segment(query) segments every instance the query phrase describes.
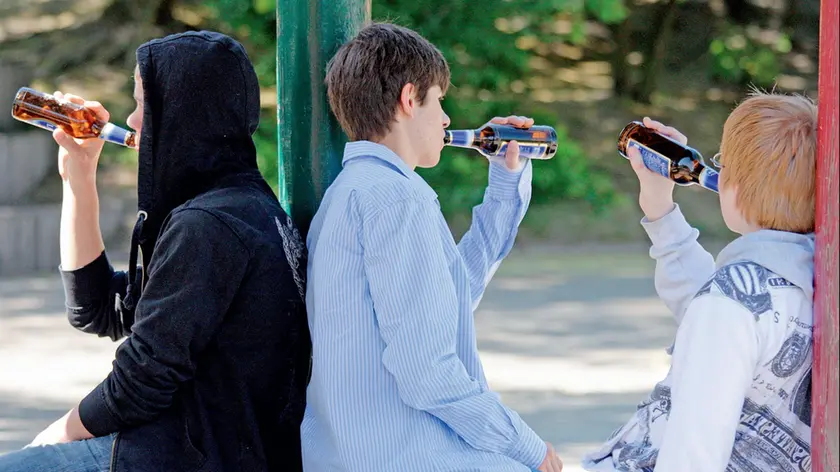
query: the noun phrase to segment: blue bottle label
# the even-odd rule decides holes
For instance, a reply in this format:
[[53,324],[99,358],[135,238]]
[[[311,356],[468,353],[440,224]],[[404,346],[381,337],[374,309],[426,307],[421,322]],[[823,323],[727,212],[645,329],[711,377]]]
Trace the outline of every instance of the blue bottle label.
[[25,122],[32,125],[36,126],[49,131],[54,131],[57,127],[57,126],[49,122],[43,120],[33,119],[31,120],[26,120]]
[[663,176],[663,177],[670,178],[670,169],[672,163],[670,159],[658,152],[630,138],[627,145],[635,148],[639,150],[644,164],[647,168],[653,172]]
[[[519,147],[520,153],[520,157],[531,158],[543,158],[547,150],[548,146],[547,144],[540,144],[528,145],[520,144]],[[499,150],[497,156],[504,157],[507,149],[508,143],[503,143]]]
[[719,173],[707,167],[700,173],[699,180],[701,186],[716,193],[719,193]]
[[470,130],[455,130],[451,131],[447,131],[450,137],[450,145],[457,147],[469,147],[473,144],[474,136],[474,131]]
[[103,128],[99,136],[100,139],[120,145],[127,146],[127,143],[130,132],[111,123],[107,123]]

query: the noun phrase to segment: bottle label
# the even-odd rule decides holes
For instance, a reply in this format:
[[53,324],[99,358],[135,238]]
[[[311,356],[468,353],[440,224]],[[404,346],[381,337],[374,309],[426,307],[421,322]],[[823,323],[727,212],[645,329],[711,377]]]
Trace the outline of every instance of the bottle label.
[[34,119],[28,120],[22,120],[25,122],[32,125],[49,131],[53,131],[58,128],[54,124],[44,120]]
[[100,139],[117,144],[125,146],[128,146],[129,131],[114,125],[111,123],[107,123],[103,128],[99,136]]
[[[544,157],[548,148],[548,144],[519,144],[520,157],[531,158],[536,158],[538,159]],[[501,157],[505,155],[507,149],[508,143],[503,143],[497,155]]]
[[644,165],[653,172],[663,176],[663,177],[670,178],[671,160],[662,154],[644,145],[633,139],[629,139],[627,145],[635,148],[640,151]]
[[707,167],[702,170],[699,176],[699,182],[701,186],[716,193],[719,193],[719,173]]
[[471,148],[473,144],[474,140],[474,130],[454,130],[452,131],[447,131],[450,137],[449,145],[457,147]]

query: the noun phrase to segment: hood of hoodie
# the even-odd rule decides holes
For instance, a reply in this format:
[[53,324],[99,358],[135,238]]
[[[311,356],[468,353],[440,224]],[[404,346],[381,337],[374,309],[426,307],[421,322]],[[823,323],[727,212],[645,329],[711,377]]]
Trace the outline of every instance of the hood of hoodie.
[[762,230],[739,237],[728,245],[719,253],[716,264],[718,268],[739,261],[751,261],[762,266],[787,280],[803,290],[808,298],[813,298],[814,288],[814,265],[815,237],[814,233],[802,234],[771,230]]
[[258,182],[263,191],[272,192],[258,171],[255,145],[252,138],[259,122],[259,85],[254,69],[244,48],[230,37],[214,32],[201,31],[181,33],[150,41],[138,47],[136,56],[144,93],[144,110],[138,162],[138,206],[142,220],[137,223],[143,227],[136,232],[143,252],[144,263],[148,263],[159,231],[168,214],[176,207],[204,192],[244,179]]

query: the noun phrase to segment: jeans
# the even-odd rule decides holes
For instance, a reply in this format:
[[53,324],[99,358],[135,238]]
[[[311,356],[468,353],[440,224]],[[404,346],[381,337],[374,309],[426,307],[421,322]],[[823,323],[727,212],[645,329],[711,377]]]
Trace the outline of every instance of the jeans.
[[31,447],[16,451],[0,456],[0,472],[34,472],[38,471],[51,472],[109,472],[112,449],[115,438],[114,434],[88,440],[45,446]]

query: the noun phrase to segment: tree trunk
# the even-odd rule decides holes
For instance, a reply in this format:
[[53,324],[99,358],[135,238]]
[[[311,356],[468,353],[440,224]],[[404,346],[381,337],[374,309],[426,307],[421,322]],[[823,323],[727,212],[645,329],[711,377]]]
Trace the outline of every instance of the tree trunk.
[[654,33],[654,37],[649,50],[642,67],[643,76],[641,82],[633,94],[635,100],[644,103],[651,103],[651,97],[656,88],[658,74],[665,55],[665,51],[672,35],[673,24],[676,16],[676,10],[677,0],[668,0],[661,14],[657,16],[658,21],[655,21],[651,28]]
[[753,17],[753,7],[749,4],[748,0],[724,0],[730,19],[736,23],[742,25],[748,24]]
[[630,43],[631,33],[630,12],[628,12],[628,16],[620,23],[611,27],[614,44],[615,48],[611,59],[614,83],[613,88],[615,94],[620,97],[625,96],[628,92],[628,77],[629,69],[627,61],[627,56],[631,51],[631,47]]

